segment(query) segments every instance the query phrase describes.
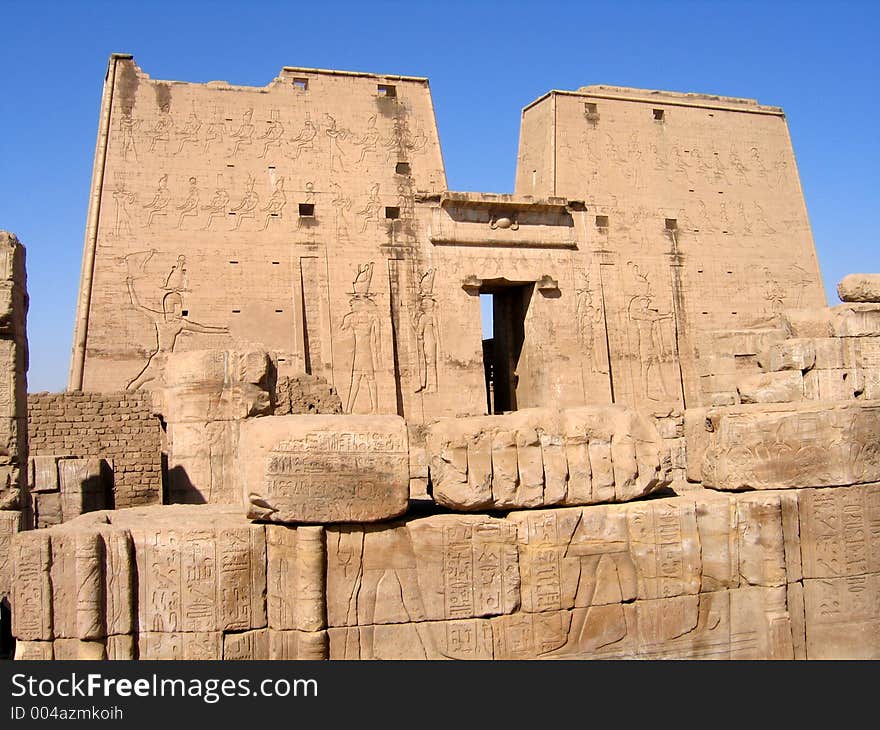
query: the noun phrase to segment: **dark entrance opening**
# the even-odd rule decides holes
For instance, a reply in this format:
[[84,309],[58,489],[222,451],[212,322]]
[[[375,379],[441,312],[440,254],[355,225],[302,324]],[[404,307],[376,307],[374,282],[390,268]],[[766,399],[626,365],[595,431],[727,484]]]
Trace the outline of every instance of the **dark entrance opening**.
[[491,302],[491,330],[487,330],[484,316],[483,345],[483,356],[486,385],[487,409],[490,414],[499,414],[517,409],[517,388],[519,377],[517,372],[525,338],[525,318],[534,287],[533,283],[509,282],[505,280],[484,280],[480,289],[481,304]]

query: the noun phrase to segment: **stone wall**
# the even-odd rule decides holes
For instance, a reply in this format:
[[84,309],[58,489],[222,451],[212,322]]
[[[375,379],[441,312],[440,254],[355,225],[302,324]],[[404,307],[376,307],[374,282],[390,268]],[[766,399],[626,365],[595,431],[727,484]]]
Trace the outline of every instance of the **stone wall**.
[[161,423],[152,413],[151,396],[147,393],[41,393],[28,394],[28,422],[32,456],[54,456],[99,457],[112,462],[114,470],[114,504],[118,508],[162,503]]

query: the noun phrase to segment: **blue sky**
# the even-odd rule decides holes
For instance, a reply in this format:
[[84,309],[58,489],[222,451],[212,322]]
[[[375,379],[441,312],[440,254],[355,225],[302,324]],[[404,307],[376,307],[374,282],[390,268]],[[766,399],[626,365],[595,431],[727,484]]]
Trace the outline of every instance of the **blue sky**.
[[880,271],[880,246],[870,218],[878,211],[878,89],[880,2],[648,2],[397,2],[276,2],[262,1],[164,2],[0,0],[0,100],[0,228],[15,232],[27,246],[30,300],[30,391],[66,388],[89,187],[103,77],[110,52],[128,52],[152,78],[202,82],[220,78],[238,84],[265,85],[286,65],[426,76],[430,79],[449,185],[454,190],[509,192],[513,189],[520,108],[550,89],[572,89],[595,83],[750,97],[785,109],[830,304],[837,302],[835,283],[849,271]]

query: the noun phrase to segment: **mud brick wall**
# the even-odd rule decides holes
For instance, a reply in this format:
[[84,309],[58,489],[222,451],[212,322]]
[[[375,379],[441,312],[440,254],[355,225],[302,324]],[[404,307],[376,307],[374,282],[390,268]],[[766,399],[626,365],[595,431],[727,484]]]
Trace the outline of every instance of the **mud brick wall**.
[[83,457],[103,457],[114,464],[114,499],[116,508],[162,503],[161,428],[159,419],[152,414],[151,399],[149,393],[88,393],[79,391],[64,393],[33,393],[28,395],[28,425],[32,456],[53,455]]

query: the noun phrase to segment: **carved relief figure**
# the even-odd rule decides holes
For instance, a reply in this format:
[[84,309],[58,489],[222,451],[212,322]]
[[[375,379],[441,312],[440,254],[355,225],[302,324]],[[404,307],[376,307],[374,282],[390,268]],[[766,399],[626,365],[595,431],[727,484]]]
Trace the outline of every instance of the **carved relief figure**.
[[179,218],[177,224],[177,228],[181,229],[185,218],[197,216],[199,207],[199,195],[197,185],[197,181],[195,177],[189,177],[189,187],[186,198],[181,205],[176,207],[180,212]]
[[[224,326],[214,326],[204,325],[184,318],[182,314],[183,301],[180,289],[170,288],[161,298],[161,310],[150,308],[141,303],[134,286],[134,279],[128,275],[126,282],[131,305],[148,316],[154,326],[156,339],[155,348],[149,355],[145,366],[126,386],[126,390],[137,390],[145,384],[157,379],[161,379],[166,359],[169,353],[173,352],[178,337],[183,331],[207,334],[228,334],[228,328]],[[166,289],[169,281],[176,285],[183,281],[183,262],[178,258],[178,264],[166,280]]]
[[186,261],[185,256],[180,255],[166,278],[163,289],[167,291],[184,292],[188,291],[186,287]]
[[147,227],[152,226],[153,221],[156,216],[163,216],[167,215],[167,208],[169,201],[169,194],[167,188],[168,178],[167,174],[160,176],[157,189],[152,200],[143,207],[149,211],[147,222]]
[[208,126],[206,130],[204,153],[207,155],[212,144],[217,143],[222,144],[226,132],[225,123],[220,112],[215,109],[214,114],[214,118]]
[[416,335],[419,384],[415,392],[433,393],[437,391],[438,383],[437,367],[439,348],[439,326],[436,309],[437,303],[433,294],[435,269],[431,268],[421,278],[419,285],[419,307],[417,315],[413,319],[413,325]]
[[765,276],[764,293],[764,299],[767,301],[769,310],[774,315],[780,314],[784,307],[785,292],[783,288],[772,274],[769,269],[765,268],[764,272]]
[[177,155],[181,153],[188,142],[196,145],[199,141],[199,131],[202,125],[194,110],[188,117],[184,127],[177,132],[180,139],[178,147],[174,154]]
[[382,144],[387,151],[386,160],[399,159],[404,159],[411,153],[421,151],[426,146],[427,137],[419,126],[415,135],[410,132],[406,117],[394,117],[391,135],[383,139]]
[[282,136],[284,132],[284,128],[279,119],[279,110],[273,108],[270,112],[270,119],[264,132],[258,139],[263,142],[263,151],[257,156],[264,159],[267,155],[270,147],[275,147],[280,148]]
[[590,372],[595,373],[602,373],[607,372],[600,357],[602,350],[600,339],[602,331],[602,309],[593,303],[593,293],[590,287],[589,277],[585,275],[582,287],[576,290],[577,299],[576,303],[577,331],[583,348],[587,353],[586,361]]
[[255,181],[253,177],[249,175],[246,184],[246,191],[240,202],[230,210],[235,214],[236,220],[235,224],[232,230],[239,230],[243,219],[247,218],[251,219],[255,218],[255,213],[259,200],[259,196],[254,190]]
[[124,180],[121,179],[113,193],[115,211],[114,234],[118,237],[124,233],[130,235],[132,231],[131,228],[131,216],[128,206],[134,203],[137,197],[135,193],[126,189]]
[[157,143],[161,142],[163,150],[167,152],[167,144],[170,139],[170,134],[174,124],[173,119],[170,114],[170,105],[166,103],[161,106],[156,122],[153,128],[147,131],[147,135],[151,140],[149,148],[150,152],[156,151]]
[[331,202],[335,210],[335,227],[337,240],[348,239],[348,228],[346,216],[352,205],[352,199],[346,196],[340,186],[335,182],[331,182],[330,186],[334,196]]
[[631,297],[627,308],[628,318],[635,326],[640,372],[640,384],[645,397],[652,400],[667,400],[672,398],[663,371],[663,363],[671,357],[672,348],[664,341],[662,325],[665,320],[672,320],[672,312],[662,313],[652,306],[654,297],[648,275],[640,272],[638,266],[630,262],[640,292]]
[[262,230],[267,230],[270,222],[273,218],[282,219],[283,208],[286,204],[286,196],[283,189],[284,181],[284,177],[279,177],[275,184],[273,192],[266,204],[261,210],[266,213],[266,218]]
[[295,146],[295,153],[292,160],[297,160],[304,150],[314,150],[314,140],[318,132],[317,128],[307,114],[303,127],[295,138],[291,140],[291,144]]
[[346,129],[338,129],[336,119],[328,113],[324,114],[327,125],[324,133],[330,138],[330,154],[329,169],[332,173],[338,166],[339,171],[346,172],[343,159],[345,154],[340,146],[340,141],[344,140],[349,133]]
[[344,411],[352,414],[362,385],[366,386],[369,402],[369,413],[377,413],[378,401],[375,374],[380,353],[379,318],[377,308],[369,291],[371,283],[374,263],[359,266],[353,285],[350,302],[350,312],[344,316],[340,327],[343,332],[350,332],[353,339],[351,374],[348,397]]
[[124,161],[128,161],[130,152],[134,159],[138,161],[137,151],[136,150],[134,132],[140,124],[140,120],[135,121],[132,117],[131,109],[124,109],[120,118],[119,124],[121,139],[121,147],[122,157]]
[[356,140],[352,140],[352,144],[361,147],[361,154],[356,164],[362,163],[366,156],[367,152],[374,151],[380,140],[380,134],[376,126],[376,115],[372,115],[367,122],[367,128],[363,135]]
[[222,218],[226,216],[226,209],[230,200],[229,193],[222,184],[222,178],[218,175],[218,186],[213,195],[209,204],[201,206],[201,209],[208,212],[208,219],[203,230],[211,230],[211,226],[214,219],[218,217]]
[[373,222],[378,224],[379,220],[379,212],[382,207],[378,197],[380,184],[376,183],[370,188],[369,198],[363,209],[357,212],[358,217],[363,217],[360,233],[364,233],[369,223]]
[[231,139],[235,141],[232,150],[232,157],[236,156],[243,147],[248,147],[252,144],[255,128],[252,122],[253,109],[248,109],[243,114],[241,123],[236,131],[231,135]]

